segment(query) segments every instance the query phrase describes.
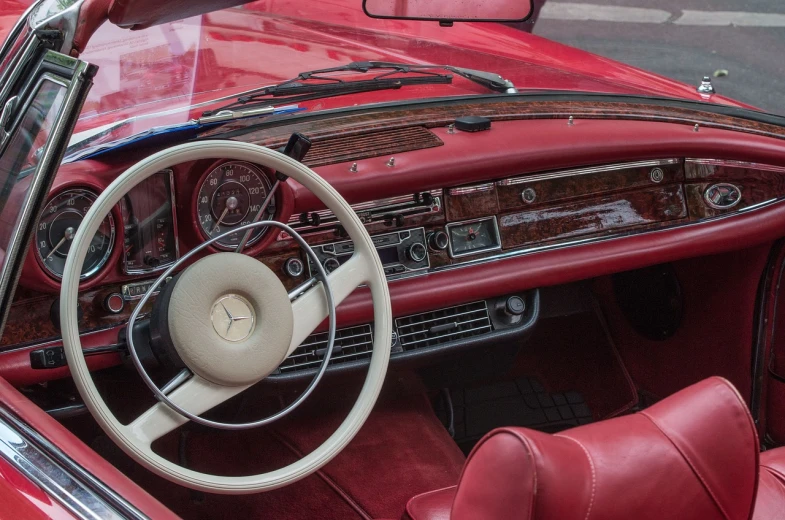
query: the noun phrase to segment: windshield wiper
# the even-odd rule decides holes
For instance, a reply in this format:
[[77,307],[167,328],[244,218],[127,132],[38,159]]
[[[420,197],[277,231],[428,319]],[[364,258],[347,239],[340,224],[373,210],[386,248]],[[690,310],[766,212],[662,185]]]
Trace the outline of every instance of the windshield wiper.
[[[294,103],[327,97],[389,89],[398,89],[405,85],[426,84],[448,84],[452,82],[453,75],[433,72],[434,69],[448,71],[497,92],[508,93],[518,93],[514,85],[509,81],[494,73],[446,65],[427,65],[374,61],[361,61],[335,67],[302,72],[292,79],[245,93],[229,104],[202,114],[203,118],[215,117],[221,112],[241,106],[270,105],[272,101],[264,98],[279,98],[280,102]],[[372,70],[387,70],[370,79],[347,81],[330,74],[345,72],[367,73]],[[398,74],[418,74],[414,77],[399,77]]]

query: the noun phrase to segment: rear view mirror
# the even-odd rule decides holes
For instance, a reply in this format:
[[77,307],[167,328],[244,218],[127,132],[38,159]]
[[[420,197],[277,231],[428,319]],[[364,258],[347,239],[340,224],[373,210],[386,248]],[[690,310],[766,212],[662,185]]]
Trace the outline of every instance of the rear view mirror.
[[363,0],[363,7],[366,14],[373,18],[424,20],[433,20],[448,25],[454,21],[518,22],[526,21],[530,16],[532,11],[532,0]]

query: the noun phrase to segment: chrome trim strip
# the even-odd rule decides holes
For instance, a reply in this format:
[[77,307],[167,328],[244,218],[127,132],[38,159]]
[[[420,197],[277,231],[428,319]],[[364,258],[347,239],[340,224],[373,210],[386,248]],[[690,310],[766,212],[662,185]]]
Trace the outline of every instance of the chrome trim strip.
[[527,175],[504,179],[496,182],[497,186],[509,186],[539,181],[584,175],[641,167],[649,167],[678,164],[681,159],[662,159],[658,160],[651,160],[623,163],[559,171],[541,174]]
[[495,186],[493,182],[481,184],[468,186],[458,187],[448,189],[448,194],[452,196],[457,196],[475,193],[480,192],[485,192],[493,190]]
[[785,167],[751,162],[730,160],[712,159],[685,158],[685,164],[709,165],[714,166],[724,166],[736,168],[752,169],[775,172],[778,173],[785,173]]
[[80,466],[28,425],[5,408],[0,406],[0,453],[6,460],[40,487],[50,496],[79,518],[87,520],[114,519],[130,518],[136,520],[146,520],[148,517]]

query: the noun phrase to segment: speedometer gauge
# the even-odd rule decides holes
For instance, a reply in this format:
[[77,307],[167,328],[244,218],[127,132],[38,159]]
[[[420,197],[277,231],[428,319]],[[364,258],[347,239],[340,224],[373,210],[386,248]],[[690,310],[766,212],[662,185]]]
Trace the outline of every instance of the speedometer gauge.
[[[208,238],[212,238],[254,221],[254,219],[270,190],[269,178],[257,167],[245,162],[234,161],[219,165],[209,172],[199,188],[197,204],[197,215],[202,232]],[[222,248],[231,249],[239,245],[245,232],[235,232],[214,243]],[[271,201],[261,218],[263,220],[270,220],[275,212],[274,201]],[[267,228],[255,229],[247,243],[251,244],[261,237]]]
[[[62,278],[67,255],[76,232],[85,215],[97,198],[91,191],[75,189],[62,192],[51,199],[46,206],[36,229],[36,250],[41,263],[48,272],[57,278]],[[89,246],[82,269],[80,279],[84,279],[94,274],[104,266],[111,253],[114,241],[115,231],[114,218],[110,212],[104,219]]]

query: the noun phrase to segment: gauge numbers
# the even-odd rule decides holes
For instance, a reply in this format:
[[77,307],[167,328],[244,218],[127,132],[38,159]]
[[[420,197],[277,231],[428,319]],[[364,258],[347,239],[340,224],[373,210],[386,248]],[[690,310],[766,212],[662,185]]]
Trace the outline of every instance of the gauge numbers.
[[[92,192],[81,189],[63,191],[48,202],[40,219],[36,231],[36,249],[39,259],[46,270],[57,279],[62,278],[66,260],[74,236],[85,215],[97,198]],[[99,271],[106,263],[112,251],[115,233],[115,224],[111,212],[104,219],[89,246],[82,269],[80,279],[85,279]]]
[[452,224],[447,225],[447,229],[449,240],[449,249],[451,257],[457,257],[476,254],[488,251],[497,250],[501,248],[497,223],[494,217],[474,221]]
[[[198,191],[197,216],[203,234],[209,239],[228,232],[243,225],[253,222],[256,215],[270,190],[270,184],[266,175],[257,167],[249,163],[233,161],[217,166],[207,174]],[[217,246],[227,249],[232,249],[239,245],[245,232],[233,232],[215,243]],[[248,245],[255,242],[264,234],[266,227],[253,230]],[[270,220],[276,211],[272,200],[261,219]]]

